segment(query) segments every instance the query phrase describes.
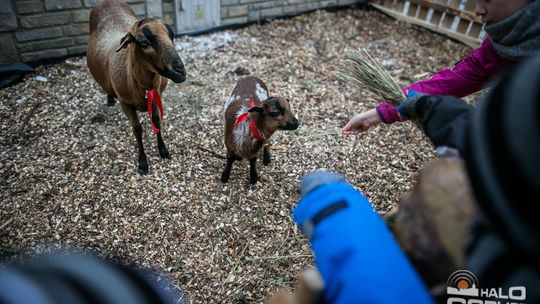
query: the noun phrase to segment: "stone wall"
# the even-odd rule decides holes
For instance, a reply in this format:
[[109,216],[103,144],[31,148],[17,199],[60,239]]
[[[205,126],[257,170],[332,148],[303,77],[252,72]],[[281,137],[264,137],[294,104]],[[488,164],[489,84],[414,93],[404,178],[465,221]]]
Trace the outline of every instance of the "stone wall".
[[[91,8],[97,4],[100,0],[0,0],[0,65],[18,62],[34,62],[45,59],[58,58],[75,55],[81,55],[85,53],[88,40],[88,21]],[[127,1],[134,10],[139,18],[145,17],[146,13],[145,0],[132,0]]]
[[357,3],[364,3],[368,0],[221,0],[221,21],[222,25],[239,24],[267,19],[277,17],[291,16],[318,9],[349,5]]
[[[0,65],[21,62],[31,63],[46,59],[59,58],[76,55],[83,55],[86,51],[88,39],[88,21],[91,8],[101,0],[0,0]],[[298,14],[315,9],[346,5],[366,1],[362,0],[221,0],[221,25],[239,24],[271,18]],[[139,19],[151,14],[161,14],[165,22],[174,25],[175,21],[175,0],[123,0],[133,8]]]

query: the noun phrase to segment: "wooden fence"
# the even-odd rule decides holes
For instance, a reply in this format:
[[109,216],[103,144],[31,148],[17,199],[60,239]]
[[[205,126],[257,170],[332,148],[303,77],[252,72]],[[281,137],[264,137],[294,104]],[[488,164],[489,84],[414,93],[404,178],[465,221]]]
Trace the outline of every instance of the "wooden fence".
[[411,0],[407,1],[401,0],[374,0],[369,2],[379,10],[398,19],[430,29],[458,40],[472,47],[477,47],[481,42],[485,36],[482,23],[481,18],[474,14],[476,0]]

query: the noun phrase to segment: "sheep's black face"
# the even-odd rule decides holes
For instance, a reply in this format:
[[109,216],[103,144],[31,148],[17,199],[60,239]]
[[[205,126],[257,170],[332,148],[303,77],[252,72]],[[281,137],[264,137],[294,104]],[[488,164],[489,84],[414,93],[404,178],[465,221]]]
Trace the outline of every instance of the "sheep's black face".
[[290,105],[288,100],[284,98],[276,97],[271,97],[266,100],[262,102],[260,106],[250,109],[251,112],[258,112],[258,115],[262,115],[264,127],[269,130],[273,131],[280,130],[296,130],[299,126],[299,122],[290,109]]
[[151,18],[145,18],[137,23],[134,37],[138,49],[146,59],[151,69],[163,76],[170,79],[177,84],[186,81],[186,73],[184,65],[175,48],[174,41],[174,32],[171,26],[157,19]]

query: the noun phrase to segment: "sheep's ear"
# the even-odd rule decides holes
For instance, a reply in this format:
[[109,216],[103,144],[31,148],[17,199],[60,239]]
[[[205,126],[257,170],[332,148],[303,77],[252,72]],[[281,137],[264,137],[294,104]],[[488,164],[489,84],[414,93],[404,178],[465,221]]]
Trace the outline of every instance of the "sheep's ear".
[[247,111],[250,112],[254,113],[253,112],[261,113],[261,114],[265,112],[264,108],[259,106],[255,106],[251,108]]
[[164,23],[168,31],[168,34],[171,40],[174,41],[175,35],[174,30],[171,25],[170,25],[166,23]]
[[130,42],[134,41],[134,37],[131,33],[127,33],[121,40],[120,46],[114,51],[117,52],[118,52],[126,47]]

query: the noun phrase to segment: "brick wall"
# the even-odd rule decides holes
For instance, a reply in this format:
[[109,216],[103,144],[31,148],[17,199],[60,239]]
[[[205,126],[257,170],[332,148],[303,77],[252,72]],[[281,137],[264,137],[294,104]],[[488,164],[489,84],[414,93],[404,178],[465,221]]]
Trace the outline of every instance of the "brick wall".
[[262,20],[275,17],[288,16],[300,14],[309,11],[324,8],[349,5],[357,3],[367,2],[367,0],[221,0],[221,21],[222,25],[239,24],[249,22]]
[[[0,0],[0,65],[18,62],[34,62],[45,59],[58,58],[75,55],[85,54],[88,40],[88,21],[91,8],[97,4],[100,0]],[[221,25],[240,24],[275,17],[299,14],[306,11],[329,7],[346,5],[366,1],[362,0],[221,0]],[[160,11],[165,22],[174,25],[175,21],[175,0],[123,0],[133,8],[139,18],[145,17],[148,11]],[[157,7],[150,5],[162,5]]]
[[[88,40],[88,21],[91,8],[97,4],[100,0],[0,0],[0,65],[18,62],[34,62],[38,60],[85,54]],[[146,13],[145,0],[131,0],[127,1],[141,19]]]

